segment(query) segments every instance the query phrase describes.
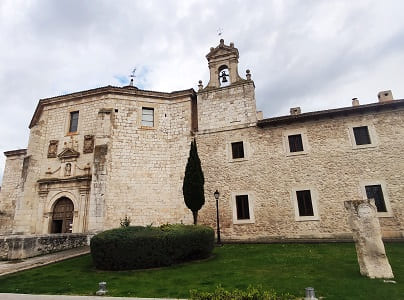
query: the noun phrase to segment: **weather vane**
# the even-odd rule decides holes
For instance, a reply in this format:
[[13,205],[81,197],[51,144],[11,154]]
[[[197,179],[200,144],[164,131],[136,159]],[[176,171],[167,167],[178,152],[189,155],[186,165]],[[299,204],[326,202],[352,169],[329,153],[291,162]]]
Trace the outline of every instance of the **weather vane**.
[[220,37],[223,33],[223,28],[219,27],[217,30],[218,37],[219,35]]
[[134,84],[134,78],[136,77],[135,72],[136,72],[136,68],[134,68],[130,75],[131,80],[130,81],[130,86],[133,86]]

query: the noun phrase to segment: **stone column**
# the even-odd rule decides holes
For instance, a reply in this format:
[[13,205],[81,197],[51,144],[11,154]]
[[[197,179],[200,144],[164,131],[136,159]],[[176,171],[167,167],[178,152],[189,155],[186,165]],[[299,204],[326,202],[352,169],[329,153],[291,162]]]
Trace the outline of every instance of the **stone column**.
[[89,201],[90,183],[85,182],[87,183],[84,185],[80,186],[79,190],[80,196],[80,224],[77,232],[87,232],[88,230],[88,219]]
[[394,278],[392,270],[387,258],[382,238],[379,220],[376,214],[377,212],[376,207],[374,203],[374,199],[365,199],[367,200],[349,201],[345,201],[344,204],[349,213],[348,222],[352,230],[355,243],[358,261],[361,275],[373,278]]
[[47,234],[49,230],[49,215],[46,211],[46,203],[48,194],[48,190],[47,185],[40,185],[38,195],[39,193],[39,201],[37,213],[36,229],[35,232],[37,234]]

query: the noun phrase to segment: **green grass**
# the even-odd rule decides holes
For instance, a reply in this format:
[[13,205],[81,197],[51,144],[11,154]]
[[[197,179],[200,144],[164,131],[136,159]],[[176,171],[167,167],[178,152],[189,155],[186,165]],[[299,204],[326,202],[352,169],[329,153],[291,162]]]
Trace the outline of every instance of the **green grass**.
[[354,244],[289,244],[227,245],[215,249],[213,258],[203,261],[188,263],[171,267],[149,270],[110,272],[95,270],[89,255],[6,276],[0,278],[0,292],[17,293],[94,295],[100,281],[106,281],[109,296],[122,296],[188,298],[190,289],[213,291],[220,284],[227,289],[244,289],[251,285],[262,285],[264,289],[274,289],[278,292],[304,296],[304,288],[310,286],[315,288],[317,297],[321,296],[327,299],[404,299],[404,243],[386,243],[386,250],[395,275],[396,284],[385,283],[381,280],[362,277],[359,272]]

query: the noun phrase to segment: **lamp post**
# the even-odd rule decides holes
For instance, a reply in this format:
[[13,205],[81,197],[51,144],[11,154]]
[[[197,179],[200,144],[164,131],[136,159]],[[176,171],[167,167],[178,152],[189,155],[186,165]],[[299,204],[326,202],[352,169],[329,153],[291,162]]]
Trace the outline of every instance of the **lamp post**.
[[219,216],[219,212],[218,201],[220,194],[218,190],[217,189],[214,193],[214,195],[216,202],[217,221],[217,244],[221,244],[220,233]]

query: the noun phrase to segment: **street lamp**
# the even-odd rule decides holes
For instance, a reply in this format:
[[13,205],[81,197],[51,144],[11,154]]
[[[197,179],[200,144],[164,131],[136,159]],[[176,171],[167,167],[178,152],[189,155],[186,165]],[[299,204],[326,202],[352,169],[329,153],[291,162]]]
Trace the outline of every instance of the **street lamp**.
[[217,244],[221,244],[220,233],[219,216],[219,212],[218,201],[220,194],[218,190],[217,189],[214,193],[214,195],[216,202],[217,221]]

